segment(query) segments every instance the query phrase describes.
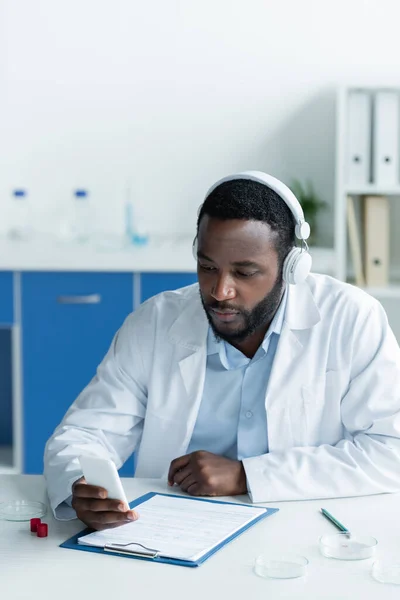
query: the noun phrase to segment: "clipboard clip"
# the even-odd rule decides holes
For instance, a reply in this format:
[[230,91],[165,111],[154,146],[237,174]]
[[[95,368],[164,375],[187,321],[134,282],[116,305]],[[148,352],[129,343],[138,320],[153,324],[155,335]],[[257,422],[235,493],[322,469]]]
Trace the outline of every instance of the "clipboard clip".
[[[159,551],[155,549],[149,548],[139,543],[133,542],[125,544],[121,544],[115,543],[107,544],[103,547],[103,551],[108,552],[122,554],[126,554],[131,556],[144,557],[148,558],[155,559],[159,556]],[[137,547],[129,550],[128,546],[134,546]],[[141,549],[136,548],[140,547]]]

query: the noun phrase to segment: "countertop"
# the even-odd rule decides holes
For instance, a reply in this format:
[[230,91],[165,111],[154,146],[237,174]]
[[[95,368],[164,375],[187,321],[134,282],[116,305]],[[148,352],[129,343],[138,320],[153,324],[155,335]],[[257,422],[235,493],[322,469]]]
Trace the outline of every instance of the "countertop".
[[[10,240],[4,237],[0,238],[0,271],[79,271],[128,272],[195,272],[196,264],[192,255],[192,238],[188,236],[178,236],[173,238],[161,237],[152,237],[145,246],[135,246],[125,244],[122,239],[100,239],[96,241],[81,244],[45,237],[24,241]],[[335,256],[333,248],[320,248],[315,247],[310,249],[313,260],[313,271],[335,275]]]

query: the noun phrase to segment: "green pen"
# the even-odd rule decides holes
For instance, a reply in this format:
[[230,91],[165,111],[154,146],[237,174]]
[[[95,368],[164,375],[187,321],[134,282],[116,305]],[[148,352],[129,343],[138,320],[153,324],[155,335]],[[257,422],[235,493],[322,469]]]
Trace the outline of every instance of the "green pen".
[[341,531],[349,534],[349,530],[334,517],[325,509],[321,507],[321,513],[329,520]]

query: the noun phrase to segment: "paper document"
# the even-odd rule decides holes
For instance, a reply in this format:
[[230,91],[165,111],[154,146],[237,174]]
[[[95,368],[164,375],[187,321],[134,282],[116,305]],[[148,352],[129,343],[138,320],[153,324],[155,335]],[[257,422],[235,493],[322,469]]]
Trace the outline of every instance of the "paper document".
[[257,508],[244,505],[221,504],[170,496],[156,495],[134,508],[140,515],[138,520],[120,527],[99,532],[95,532],[79,538],[77,543],[99,547],[118,544],[125,545],[130,544],[133,551],[140,550],[140,546],[157,551],[160,556],[190,561],[196,561],[240,529],[267,512],[266,508]]

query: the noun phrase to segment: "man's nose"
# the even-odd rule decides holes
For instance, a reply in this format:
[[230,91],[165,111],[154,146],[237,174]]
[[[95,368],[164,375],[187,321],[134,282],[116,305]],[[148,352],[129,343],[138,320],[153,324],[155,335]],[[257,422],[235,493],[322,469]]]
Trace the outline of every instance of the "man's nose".
[[235,288],[232,279],[228,276],[220,276],[216,281],[211,291],[211,295],[218,301],[223,302],[221,301],[229,300],[235,298],[236,294]]

